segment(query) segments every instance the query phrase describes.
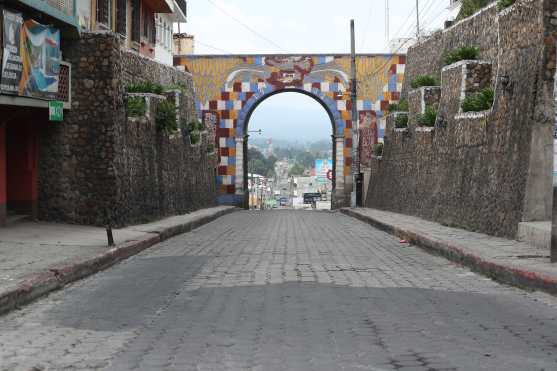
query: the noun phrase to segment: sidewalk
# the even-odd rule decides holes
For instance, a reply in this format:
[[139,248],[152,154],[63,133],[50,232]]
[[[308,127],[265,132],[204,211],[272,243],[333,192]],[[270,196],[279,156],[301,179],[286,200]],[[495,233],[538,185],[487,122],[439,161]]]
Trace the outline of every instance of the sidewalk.
[[108,248],[105,228],[38,222],[20,222],[0,229],[0,314],[9,311],[51,291],[58,289],[69,283],[95,273],[175,235],[189,231],[237,209],[233,207],[222,206],[196,211],[188,214],[171,217],[155,222],[113,230],[116,247]]
[[345,208],[340,211],[354,217],[429,251],[439,254],[451,260],[462,264],[479,273],[504,283],[529,289],[538,289],[557,295],[557,264],[550,264],[548,249],[537,247],[518,241],[494,237],[461,229],[448,227],[416,217],[368,208],[361,208],[355,209]]

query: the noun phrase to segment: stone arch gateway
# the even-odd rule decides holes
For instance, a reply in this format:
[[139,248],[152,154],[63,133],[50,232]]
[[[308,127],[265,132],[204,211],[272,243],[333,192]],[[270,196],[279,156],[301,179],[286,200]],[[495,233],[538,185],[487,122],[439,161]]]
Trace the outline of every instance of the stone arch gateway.
[[399,101],[404,73],[405,55],[357,55],[358,98],[357,102],[359,143],[353,143],[353,129],[349,55],[201,55],[175,56],[174,64],[192,74],[195,92],[196,107],[199,118],[214,132],[218,158],[216,181],[219,193],[218,202],[222,204],[244,205],[246,198],[246,176],[247,125],[251,114],[258,104],[270,96],[278,93],[292,91],[304,93],[317,100],[326,110],[331,118],[333,130],[334,175],[333,208],[349,205],[353,182],[354,167],[352,156],[353,146],[358,146],[361,166],[366,167],[371,157],[373,143],[382,142],[384,130],[381,120],[390,104]]

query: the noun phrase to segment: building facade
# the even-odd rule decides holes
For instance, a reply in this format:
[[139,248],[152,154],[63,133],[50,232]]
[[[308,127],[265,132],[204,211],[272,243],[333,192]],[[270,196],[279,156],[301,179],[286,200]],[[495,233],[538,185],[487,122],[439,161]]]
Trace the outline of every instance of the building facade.
[[5,1],[0,13],[1,20],[2,62],[0,89],[0,225],[5,224],[9,218],[16,218],[20,215],[38,217],[38,166],[40,159],[39,145],[41,133],[45,128],[56,123],[65,108],[70,109],[71,94],[70,81],[71,65],[62,61],[61,43],[67,38],[78,37],[78,22],[75,2],[71,1],[48,2],[37,0]]

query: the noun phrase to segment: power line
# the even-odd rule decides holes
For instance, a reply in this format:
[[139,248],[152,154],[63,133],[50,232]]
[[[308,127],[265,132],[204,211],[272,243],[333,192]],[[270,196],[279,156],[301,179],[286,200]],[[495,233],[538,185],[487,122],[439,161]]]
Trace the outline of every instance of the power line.
[[207,0],[209,3],[226,15],[232,19],[257,36],[273,45],[279,49],[285,52],[287,52],[286,50],[273,41],[266,37],[262,35],[255,30],[238,19],[226,11],[216,4],[211,0]]
[[368,15],[364,32],[363,38],[361,44],[361,49],[364,49],[366,43],[368,31],[371,21],[372,12],[373,8],[373,0],[370,0],[370,5],[368,13]]
[[195,42],[200,44],[211,49],[222,52],[226,54],[235,54],[231,52],[217,47],[211,45],[206,43],[199,41],[196,37]]

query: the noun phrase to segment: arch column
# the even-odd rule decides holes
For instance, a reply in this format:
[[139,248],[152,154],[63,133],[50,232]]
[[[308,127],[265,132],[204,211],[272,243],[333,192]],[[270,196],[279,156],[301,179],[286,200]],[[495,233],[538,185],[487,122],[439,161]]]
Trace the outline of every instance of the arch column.
[[244,177],[244,148],[247,143],[247,139],[243,136],[239,136],[235,138],[236,149],[235,150],[236,154],[235,157],[236,160],[235,165],[235,185],[236,195],[244,196],[245,192]]
[[346,190],[345,188],[346,184],[344,174],[344,135],[333,135],[334,144],[335,168],[335,185],[333,201],[334,199],[334,205],[331,205],[333,209],[337,209],[346,206]]

